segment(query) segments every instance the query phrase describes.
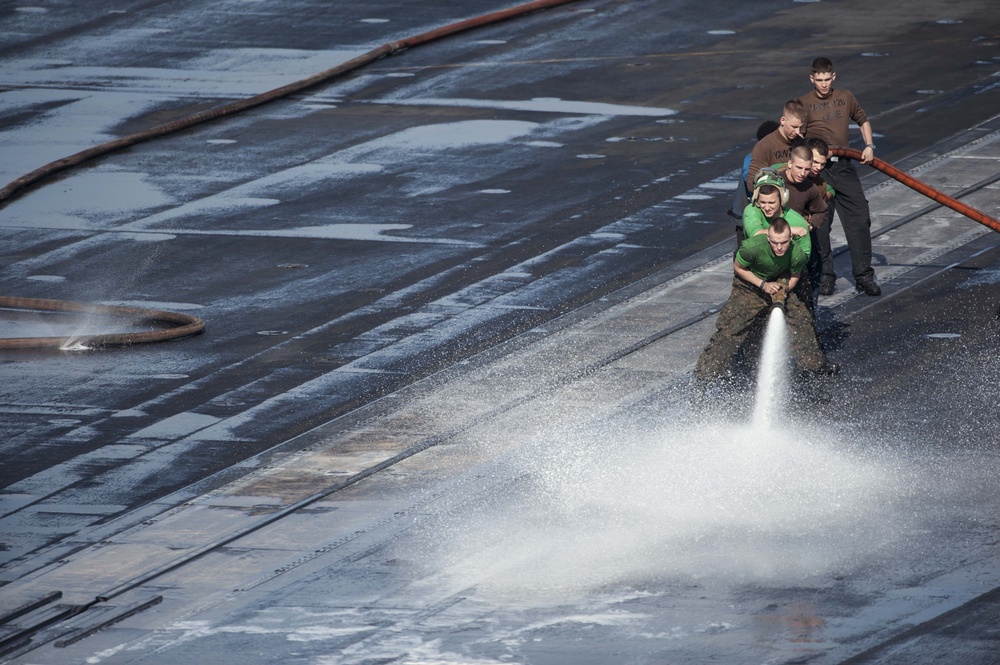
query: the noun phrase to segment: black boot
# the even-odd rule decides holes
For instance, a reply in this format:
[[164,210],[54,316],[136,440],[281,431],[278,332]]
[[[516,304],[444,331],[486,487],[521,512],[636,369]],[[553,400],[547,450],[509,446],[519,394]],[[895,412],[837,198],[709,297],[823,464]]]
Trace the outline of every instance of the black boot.
[[823,296],[829,296],[834,294],[835,290],[835,284],[836,276],[825,275],[820,279],[819,294]]
[[866,295],[875,296],[881,295],[881,288],[876,282],[873,274],[869,274],[861,277],[856,278],[856,291],[865,293]]

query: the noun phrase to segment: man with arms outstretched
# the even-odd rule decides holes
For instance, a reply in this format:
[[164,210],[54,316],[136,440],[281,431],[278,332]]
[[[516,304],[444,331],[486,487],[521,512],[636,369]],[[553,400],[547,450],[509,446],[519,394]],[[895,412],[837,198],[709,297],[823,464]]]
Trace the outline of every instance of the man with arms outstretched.
[[694,377],[705,384],[731,377],[733,361],[752,331],[771,308],[775,299],[785,301],[793,357],[799,370],[811,374],[835,373],[837,367],[829,364],[818,344],[813,328],[812,317],[807,307],[797,297],[787,297],[790,291],[795,288],[806,262],[806,256],[797,244],[793,244],[791,230],[784,218],[778,217],[769,224],[766,233],[749,237],[741,246],[733,263],[734,275],[731,293],[716,322],[717,330],[697,361]]

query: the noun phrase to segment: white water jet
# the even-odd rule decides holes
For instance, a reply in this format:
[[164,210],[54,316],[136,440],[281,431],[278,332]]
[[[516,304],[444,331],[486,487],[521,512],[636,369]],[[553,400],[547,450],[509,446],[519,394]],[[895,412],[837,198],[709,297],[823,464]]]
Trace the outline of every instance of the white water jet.
[[754,427],[766,429],[770,427],[775,416],[780,413],[780,409],[787,392],[788,346],[788,334],[784,311],[779,307],[774,307],[770,313],[759,363],[755,404],[752,422]]

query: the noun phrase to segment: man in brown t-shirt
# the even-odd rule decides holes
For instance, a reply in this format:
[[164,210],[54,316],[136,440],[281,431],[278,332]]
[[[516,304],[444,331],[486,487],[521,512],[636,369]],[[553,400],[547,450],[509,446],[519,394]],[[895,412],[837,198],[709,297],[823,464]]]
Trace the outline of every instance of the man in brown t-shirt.
[[822,179],[821,173],[825,168],[830,157],[827,142],[817,137],[807,138],[806,145],[811,149],[813,160],[809,180],[819,186],[823,192],[824,200],[828,202],[827,211],[822,220],[815,224],[810,223],[813,249],[808,266],[809,274],[814,284],[818,284],[819,295],[828,296],[835,292],[836,275],[832,256],[830,235],[834,205],[831,202],[835,193],[831,186]]
[[[852,92],[832,88],[836,76],[830,59],[819,57],[812,62],[810,79],[814,89],[799,98],[807,110],[807,136],[821,138],[831,146],[848,147],[850,121],[857,122],[866,145],[860,161],[869,165],[875,157],[871,123]],[[841,157],[831,157],[821,176],[836,190],[834,202],[845,233],[852,260],[852,270],[857,291],[873,296],[882,294],[871,266],[871,226],[870,211],[856,170],[851,160]]]
[[826,213],[827,203],[824,194],[824,188],[818,185],[810,178],[813,159],[812,151],[804,142],[791,147],[788,162],[781,167],[779,172],[783,179],[789,195],[788,207],[797,212],[806,220],[811,230],[820,225]]
[[[792,143],[787,164],[775,165],[784,181],[788,197],[787,207],[801,215],[808,225],[810,240],[815,237],[816,228],[824,223],[827,212],[827,204],[824,194],[824,187],[819,186],[810,179],[813,159],[812,151],[803,140],[799,139]],[[814,309],[813,289],[816,283],[808,271],[804,271],[796,292],[810,310]],[[809,260],[816,251],[816,247],[811,247]]]
[[752,192],[756,175],[759,169],[788,161],[790,145],[793,140],[803,136],[807,117],[806,109],[799,100],[790,100],[785,104],[778,128],[761,139],[753,148],[751,152],[751,159],[747,175],[747,187]]

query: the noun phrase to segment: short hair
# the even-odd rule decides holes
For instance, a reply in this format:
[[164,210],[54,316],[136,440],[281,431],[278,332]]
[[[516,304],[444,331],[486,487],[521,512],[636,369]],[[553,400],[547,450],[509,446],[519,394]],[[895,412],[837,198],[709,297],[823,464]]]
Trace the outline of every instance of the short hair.
[[769,231],[773,231],[778,234],[790,233],[790,226],[784,217],[779,216],[769,224],[768,229]]
[[803,142],[792,147],[789,154],[789,160],[790,162],[792,157],[796,157],[800,159],[812,161],[813,157],[811,149]]
[[791,116],[804,121],[808,116],[805,105],[800,99],[791,99],[785,102],[783,109],[783,116]]
[[777,185],[771,184],[763,184],[757,187],[758,195],[769,195],[775,193],[779,195],[779,202],[780,198],[781,191]]
[[756,139],[759,141],[779,128],[779,122],[772,120],[767,120],[760,124],[756,132]]
[[811,150],[816,152],[822,156],[829,156],[829,147],[825,140],[817,137],[812,138],[807,139],[806,144]]
[[832,73],[834,70],[832,61],[825,57],[816,57],[811,64],[811,74],[826,73]]

